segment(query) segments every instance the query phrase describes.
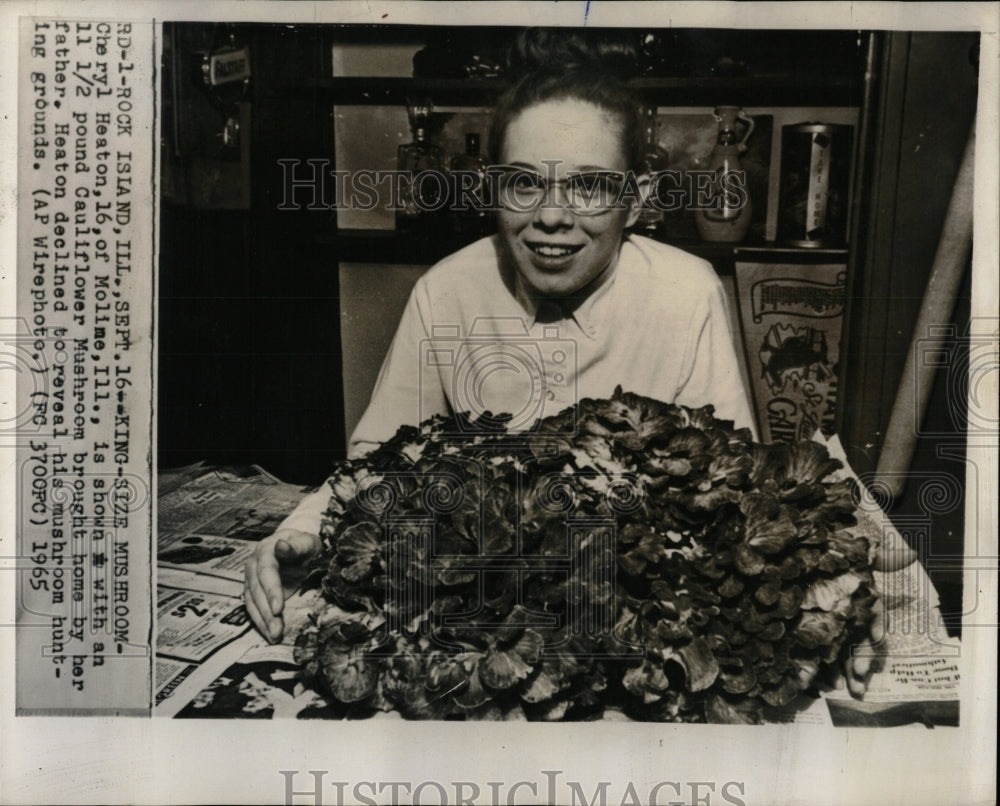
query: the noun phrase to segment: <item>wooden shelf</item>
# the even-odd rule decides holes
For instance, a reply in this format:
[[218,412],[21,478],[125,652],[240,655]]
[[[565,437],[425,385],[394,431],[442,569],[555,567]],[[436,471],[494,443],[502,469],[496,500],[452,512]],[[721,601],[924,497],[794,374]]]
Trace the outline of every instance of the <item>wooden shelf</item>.
[[332,233],[323,233],[317,237],[317,243],[322,247],[330,247],[337,261],[352,262],[403,264],[431,264],[473,242],[478,236],[454,233],[446,229],[437,232],[417,233],[399,233],[393,230],[342,229]]
[[[322,248],[329,248],[337,261],[396,264],[432,264],[475,240],[478,236],[448,232],[401,233],[391,230],[343,229],[317,236],[316,243]],[[793,248],[769,242],[731,244],[727,243],[713,243],[690,239],[670,239],[665,242],[710,261],[720,274],[733,274],[736,251],[743,251],[748,259],[784,262],[794,260],[809,263],[847,261],[847,249]]]
[[[679,77],[634,79],[629,84],[648,102],[662,105],[713,106],[725,103],[756,107],[777,106],[854,106],[860,104],[861,82],[849,76],[832,74],[774,74],[767,75],[732,77]],[[298,96],[312,98],[322,96],[334,104],[357,105],[405,105],[407,98],[416,95],[430,96],[436,105],[491,106],[499,94],[510,85],[503,79],[454,79],[337,77],[308,80],[291,85],[269,88],[267,94],[283,98]]]

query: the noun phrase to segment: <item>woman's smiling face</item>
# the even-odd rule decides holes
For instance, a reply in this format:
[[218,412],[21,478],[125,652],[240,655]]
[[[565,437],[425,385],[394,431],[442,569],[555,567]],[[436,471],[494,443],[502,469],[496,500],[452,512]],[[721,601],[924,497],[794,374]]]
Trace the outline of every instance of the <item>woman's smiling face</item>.
[[[521,278],[531,290],[542,296],[561,297],[575,293],[615,266],[624,228],[635,222],[638,212],[634,207],[614,208],[597,215],[577,215],[563,205],[562,189],[552,191],[535,210],[521,212],[501,208],[498,216],[498,231],[506,253]],[[546,177],[563,178],[567,172],[602,170],[625,172],[628,168],[622,144],[622,125],[613,115],[586,101],[570,99],[544,101],[524,109],[508,125],[503,138],[500,156],[503,163],[530,169]]]

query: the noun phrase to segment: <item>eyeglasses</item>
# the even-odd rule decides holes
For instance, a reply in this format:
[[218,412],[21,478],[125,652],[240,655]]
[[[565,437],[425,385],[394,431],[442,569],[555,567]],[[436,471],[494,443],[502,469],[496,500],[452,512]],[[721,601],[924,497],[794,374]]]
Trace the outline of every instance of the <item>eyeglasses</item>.
[[590,216],[604,214],[614,209],[623,207],[622,196],[627,176],[621,172],[602,170],[566,172],[562,179],[552,179],[524,166],[495,165],[488,167],[487,174],[494,191],[498,207],[515,212],[533,212],[550,196],[553,187],[558,186],[562,188],[565,201],[563,206],[577,215]]

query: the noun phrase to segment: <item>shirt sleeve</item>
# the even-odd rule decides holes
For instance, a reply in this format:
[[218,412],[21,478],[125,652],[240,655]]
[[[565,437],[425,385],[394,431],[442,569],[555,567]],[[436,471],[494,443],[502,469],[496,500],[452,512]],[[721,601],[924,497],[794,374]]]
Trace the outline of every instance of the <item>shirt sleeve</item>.
[[306,496],[291,514],[282,521],[277,530],[295,530],[314,535],[319,535],[323,517],[329,505],[331,490],[325,482],[314,492]]
[[715,407],[715,417],[733,421],[736,428],[749,428],[756,439],[755,422],[749,406],[731,331],[727,300],[721,282],[716,279],[702,304],[695,306],[692,316],[681,384],[674,401],[682,406],[697,407],[710,403]]
[[[448,407],[438,374],[433,367],[424,366],[429,338],[424,312],[429,304],[423,284],[418,281],[410,296],[389,350],[384,360],[368,406],[350,438],[348,446],[348,458],[361,457],[393,436],[401,425],[416,425],[434,414],[447,412]],[[280,529],[292,529],[318,535],[324,514],[328,508],[331,491],[325,482],[318,490],[305,497],[298,506],[280,525]]]
[[439,374],[432,363],[433,352],[430,348],[429,313],[430,304],[429,295],[423,282],[419,280],[410,296],[389,350],[384,360],[367,408],[351,436],[348,446],[348,457],[353,458],[366,454],[395,435],[401,425],[416,425],[436,414],[448,413],[448,405]]

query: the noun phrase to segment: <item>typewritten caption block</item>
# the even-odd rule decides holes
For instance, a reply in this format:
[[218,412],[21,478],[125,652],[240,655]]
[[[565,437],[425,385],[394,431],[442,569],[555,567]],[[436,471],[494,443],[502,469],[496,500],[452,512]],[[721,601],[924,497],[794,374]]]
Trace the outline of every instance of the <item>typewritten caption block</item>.
[[1,323],[19,358],[16,439],[18,477],[16,696],[18,713],[148,713],[150,707],[151,643],[150,578],[151,522],[152,230],[149,199],[152,192],[154,123],[153,68],[153,26],[147,23],[20,19],[17,320]]

